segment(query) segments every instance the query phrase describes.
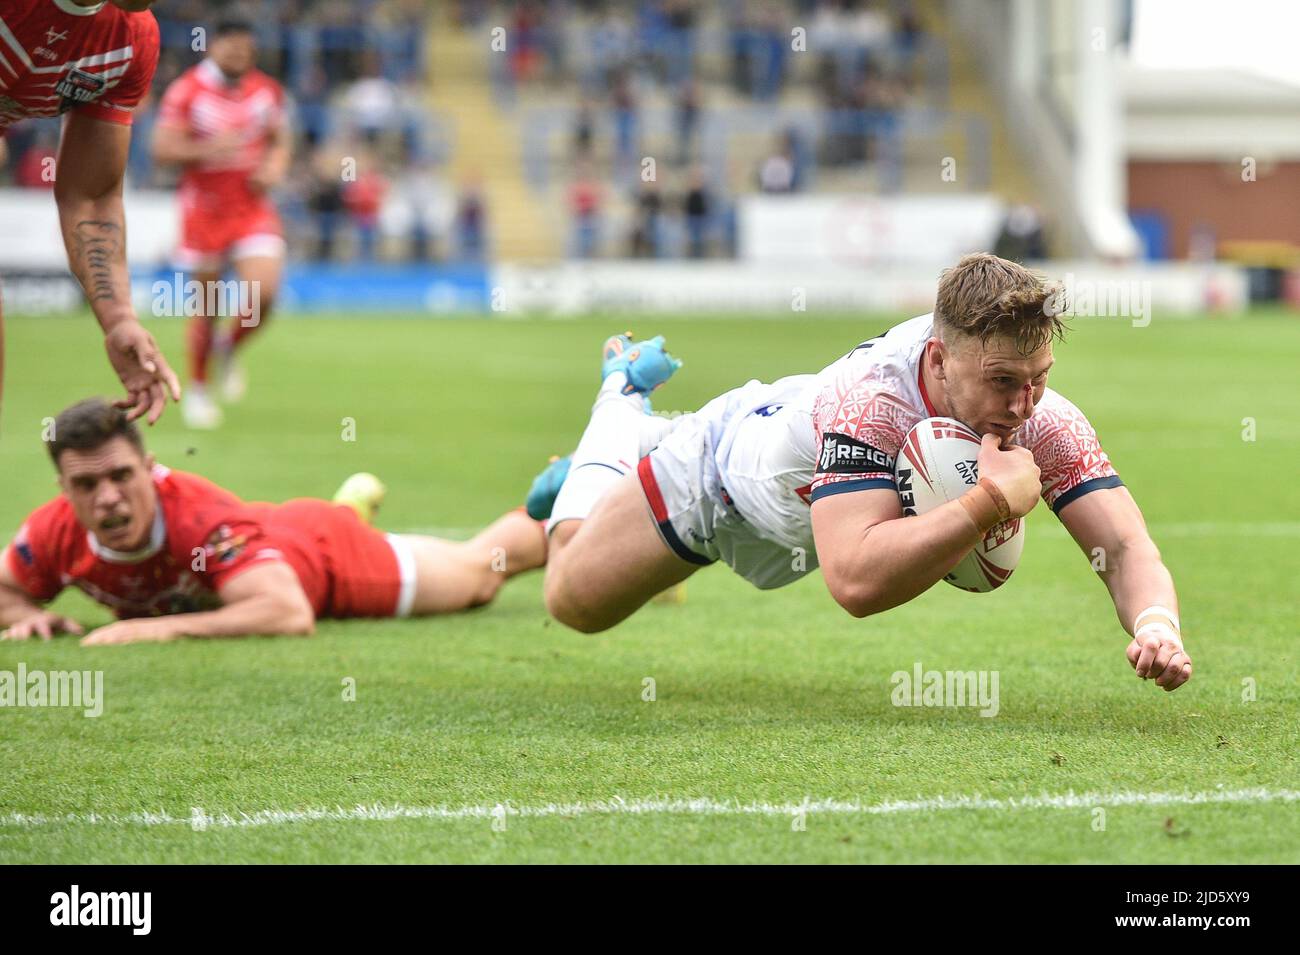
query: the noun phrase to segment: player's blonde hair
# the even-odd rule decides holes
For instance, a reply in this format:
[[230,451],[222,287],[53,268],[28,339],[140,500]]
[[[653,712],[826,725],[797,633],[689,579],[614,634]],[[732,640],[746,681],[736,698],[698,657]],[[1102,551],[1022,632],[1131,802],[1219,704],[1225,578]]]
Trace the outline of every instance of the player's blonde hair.
[[984,344],[994,337],[1013,340],[1020,354],[1032,354],[1055,338],[1062,339],[1065,328],[1061,315],[1065,307],[1062,287],[1039,274],[1018,264],[988,253],[965,255],[954,267],[944,270],[940,277],[934,313],[937,334],[942,339],[953,333],[972,337]]

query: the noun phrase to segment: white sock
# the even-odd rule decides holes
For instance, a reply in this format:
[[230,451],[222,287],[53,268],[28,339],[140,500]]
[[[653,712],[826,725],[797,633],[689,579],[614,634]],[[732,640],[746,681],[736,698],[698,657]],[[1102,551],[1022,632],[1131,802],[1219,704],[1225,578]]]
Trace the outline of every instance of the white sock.
[[667,418],[654,415],[643,415],[639,428],[639,456],[644,457],[657,447],[662,440],[673,430],[680,418]]
[[642,397],[637,394],[625,395],[620,392],[626,384],[626,376],[621,372],[613,372],[603,383],[593,406],[590,421],[574,453],[568,475],[554,505],[547,527],[548,532],[561,521],[586,518],[601,495],[620,478],[637,466],[641,444],[641,433],[646,416]]

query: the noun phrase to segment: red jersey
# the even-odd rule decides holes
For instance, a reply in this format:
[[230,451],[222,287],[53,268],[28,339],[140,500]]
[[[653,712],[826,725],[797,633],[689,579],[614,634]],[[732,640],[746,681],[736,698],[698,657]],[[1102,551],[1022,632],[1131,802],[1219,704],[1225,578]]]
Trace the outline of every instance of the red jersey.
[[200,141],[230,133],[239,137],[241,147],[232,158],[203,160],[185,165],[180,181],[179,194],[183,212],[219,212],[228,217],[232,207],[262,202],[263,194],[249,188],[248,177],[264,160],[276,129],[285,121],[285,97],[281,85],[264,73],[254,68],[232,84],[210,58],[187,70],[166,89],[160,107],[158,126],[175,128]]
[[248,502],[197,475],[155,466],[153,473],[158,503],[150,542],[139,551],[124,554],[105,547],[78,522],[70,503],[62,495],[32,512],[8,549],[8,567],[22,588],[37,602],[51,601],[66,586],[75,586],[122,618],[202,611],[220,607],[219,589],[258,562],[278,559],[293,568],[317,616],[385,616],[396,612],[402,579],[396,554],[383,535],[362,523],[351,508],[313,499],[297,499],[278,505]]
[[108,3],[83,8],[67,0],[6,0],[0,7],[0,131],[20,119],[53,116],[74,108],[97,119],[129,126],[133,109],[147,93],[159,58],[159,27],[151,12],[127,13]]

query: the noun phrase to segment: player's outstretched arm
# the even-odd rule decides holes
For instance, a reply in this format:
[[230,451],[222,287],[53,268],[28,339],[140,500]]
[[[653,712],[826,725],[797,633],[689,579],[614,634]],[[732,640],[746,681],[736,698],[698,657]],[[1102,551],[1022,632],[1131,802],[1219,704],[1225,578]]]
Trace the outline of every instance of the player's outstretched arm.
[[9,554],[7,548],[0,552],[0,639],[11,640],[24,640],[36,635],[47,640],[61,632],[80,634],[84,632],[81,626],[71,618],[48,611],[30,597],[9,568]]
[[1153,679],[1166,691],[1175,690],[1191,677],[1193,667],[1181,638],[1177,597],[1172,578],[1149,534],[1140,511],[1127,489],[1123,486],[1093,491],[1069,503],[1060,512],[1059,517],[1098,572],[1113,600],[1121,626],[1131,637],[1126,654],[1140,679]]
[[256,563],[220,588],[219,593],[224,605],[217,610],[120,621],[93,631],[81,640],[83,647],[139,642],[161,642],[186,637],[239,637],[253,635],[311,635],[314,631],[315,615],[292,567],[280,561],[267,560]]
[[183,126],[169,125],[164,117],[154,129],[151,152],[156,163],[163,165],[186,165],[202,160],[221,161],[233,158],[239,150],[240,138],[237,133],[223,132],[206,139],[201,139],[188,133]]
[[855,618],[881,612],[913,599],[943,577],[1000,521],[1025,515],[1035,506],[1040,492],[1039,471],[1029,451],[1016,447],[1000,450],[996,436],[987,435],[977,458],[981,482],[961,497],[923,515],[904,518],[896,490],[872,489],[822,497],[812,504],[812,525],[819,560],[828,588],[838,603]]
[[96,119],[72,110],[65,120],[57,161],[55,197],[70,267],[82,286],[103,332],[108,356],[128,395],[119,405],[131,408],[131,420],[147,413],[150,425],[163,414],[168,392],[175,401],[180,397],[179,380],[167,363],[151,334],[140,324],[131,303],[122,190],[130,138],[130,127]]
[[888,489],[871,489],[821,498],[812,504],[812,525],[818,557],[828,589],[836,602],[854,617],[863,617],[896,607],[925,591],[950,571],[984,536],[959,502],[951,502],[920,517],[903,517],[896,491]]

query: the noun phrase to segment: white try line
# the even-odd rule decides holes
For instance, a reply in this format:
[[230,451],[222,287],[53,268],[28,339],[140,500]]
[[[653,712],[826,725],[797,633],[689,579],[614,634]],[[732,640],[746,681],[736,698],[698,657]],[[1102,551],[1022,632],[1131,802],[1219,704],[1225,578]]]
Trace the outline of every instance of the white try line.
[[1300,801],[1300,790],[1258,788],[1181,793],[1108,792],[997,798],[957,795],[875,803],[821,799],[792,803],[743,802],[708,798],[614,798],[598,801],[520,805],[504,802],[493,805],[444,806],[360,805],[351,808],[267,809],[245,812],[212,812],[196,807],[185,817],[163,812],[138,812],[126,814],[75,813],[54,815],[12,813],[0,817],[0,828],[41,828],[64,825],[123,827],[187,826],[195,830],[276,826],[312,822],[388,821],[406,819],[437,820],[474,820],[512,818],[570,818],[586,816],[647,816],[664,815],[790,817],[796,814],[891,815],[959,810],[1006,812],[1010,811],[1088,809],[1103,807],[1275,803]]

